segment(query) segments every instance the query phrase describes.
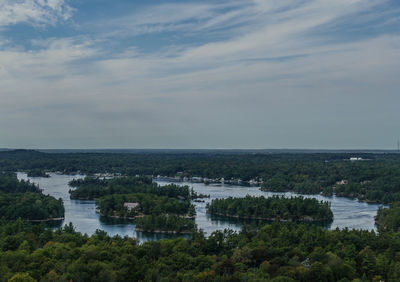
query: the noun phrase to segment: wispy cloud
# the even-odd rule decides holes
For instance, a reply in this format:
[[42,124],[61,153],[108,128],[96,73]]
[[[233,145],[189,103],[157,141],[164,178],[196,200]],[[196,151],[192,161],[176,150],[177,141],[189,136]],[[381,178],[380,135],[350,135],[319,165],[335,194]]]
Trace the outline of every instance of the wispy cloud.
[[20,1],[10,0],[2,0],[0,3],[0,26],[7,26],[22,23],[26,23],[38,26],[49,24],[53,25],[60,20],[67,20],[72,16],[73,10],[64,0],[24,0]]
[[[357,142],[363,146],[390,146],[380,135],[371,137],[369,125],[384,123],[393,130],[397,129],[398,111],[392,107],[400,102],[397,94],[400,54],[400,34],[395,28],[399,21],[390,0],[317,0],[301,1],[289,0],[249,1],[232,1],[172,3],[142,7],[121,18],[89,23],[80,23],[79,33],[66,37],[50,37],[45,40],[31,40],[32,49],[5,44],[0,53],[0,94],[3,101],[0,105],[0,129],[6,128],[5,119],[33,134],[38,145],[48,146],[52,143],[62,147],[93,146],[164,147],[352,147]],[[42,22],[38,16],[14,16],[18,21],[0,15],[0,25],[9,25],[19,21],[33,24],[54,23],[55,17],[69,18],[67,5],[62,1],[24,1],[40,14],[40,7],[54,16],[45,16]],[[383,126],[376,130],[383,136],[389,132]],[[34,129],[47,136],[47,141],[35,134]],[[81,143],[75,136],[84,136],[88,143]],[[341,137],[343,132],[351,136],[355,141]],[[141,42],[148,40],[148,48],[141,46]],[[300,130],[305,134],[299,138]]]

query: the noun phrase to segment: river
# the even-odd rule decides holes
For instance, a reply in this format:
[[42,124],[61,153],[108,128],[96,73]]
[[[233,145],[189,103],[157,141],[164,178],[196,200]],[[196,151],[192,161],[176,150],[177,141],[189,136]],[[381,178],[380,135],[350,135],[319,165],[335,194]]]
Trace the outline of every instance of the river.
[[[27,177],[26,173],[17,172],[18,179],[28,180],[38,185],[42,189],[44,194],[48,194],[56,198],[62,198],[65,208],[65,219],[61,224],[67,224],[71,221],[77,231],[91,235],[98,229],[104,230],[111,236],[118,235],[138,238],[141,242],[178,236],[177,235],[155,234],[144,232],[135,232],[135,225],[132,221],[112,220],[101,217],[95,210],[95,201],[89,201],[71,200],[69,196],[69,189],[68,182],[74,179],[83,178],[83,175],[63,175],[51,173],[49,178],[37,177]],[[285,197],[298,196],[298,194],[288,192],[286,193],[268,192],[260,191],[258,187],[249,187],[226,185],[206,185],[202,183],[185,183],[183,182],[174,184],[183,185],[189,185],[198,193],[211,195],[203,201],[199,203],[195,202],[196,210],[196,223],[200,229],[203,229],[206,234],[210,234],[216,230],[222,230],[227,228],[239,231],[243,223],[239,220],[231,220],[224,218],[211,216],[206,213],[206,204],[216,198],[237,197],[244,197],[247,195],[269,197],[275,195],[284,195]],[[372,230],[376,230],[374,218],[380,205],[361,202],[357,200],[334,196],[330,197],[326,197],[319,195],[304,195],[304,197],[308,197],[330,202],[332,211],[334,215],[334,221],[327,228],[332,229],[341,228]],[[156,181],[161,185],[169,184],[169,182]]]

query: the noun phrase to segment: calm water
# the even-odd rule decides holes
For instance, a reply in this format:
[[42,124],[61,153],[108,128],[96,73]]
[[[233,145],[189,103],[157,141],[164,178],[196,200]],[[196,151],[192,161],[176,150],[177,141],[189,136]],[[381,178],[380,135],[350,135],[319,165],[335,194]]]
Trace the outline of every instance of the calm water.
[[[70,180],[85,177],[76,175],[72,176],[66,175],[50,174],[50,178],[34,177],[36,178],[27,177],[26,173],[18,173],[18,178],[31,181],[39,185],[44,194],[48,194],[63,199],[65,208],[65,221],[61,224],[67,224],[72,221],[77,231],[91,235],[98,229],[104,230],[111,236],[117,235],[135,237],[141,241],[154,240],[170,237],[174,235],[156,234],[135,231],[135,225],[132,221],[115,220],[111,220],[100,217],[95,211],[95,201],[90,201],[70,200],[68,191],[71,188],[67,185]],[[246,195],[271,197],[273,195],[283,195],[286,197],[296,196],[298,194],[290,193],[282,193],[266,192],[260,191],[258,187],[248,187],[225,185],[207,185],[200,183],[176,183],[179,185],[188,185],[194,189],[197,193],[210,194],[211,198],[203,199],[205,203],[195,203],[197,215],[196,218],[196,224],[208,234],[214,231],[229,228],[235,230],[240,230],[242,223],[238,220],[229,220],[225,218],[209,216],[206,212],[206,204],[215,198],[236,197],[245,197]],[[326,197],[318,195],[306,195],[308,197],[331,202],[331,208],[334,214],[334,222],[327,228],[334,229],[337,227],[342,228],[366,229],[369,230],[375,229],[374,218],[380,205],[376,204],[369,204],[341,197]],[[168,182],[157,182],[162,185],[168,184]]]

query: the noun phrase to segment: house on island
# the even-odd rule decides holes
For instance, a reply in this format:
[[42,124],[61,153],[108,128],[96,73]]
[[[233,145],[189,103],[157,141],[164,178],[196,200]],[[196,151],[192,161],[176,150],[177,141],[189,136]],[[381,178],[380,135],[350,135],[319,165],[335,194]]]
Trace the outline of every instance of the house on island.
[[124,208],[126,208],[129,212],[135,209],[139,206],[139,203],[131,202],[127,202],[125,203],[124,204]]
[[343,180],[336,182],[336,185],[347,185],[348,184],[348,180]]

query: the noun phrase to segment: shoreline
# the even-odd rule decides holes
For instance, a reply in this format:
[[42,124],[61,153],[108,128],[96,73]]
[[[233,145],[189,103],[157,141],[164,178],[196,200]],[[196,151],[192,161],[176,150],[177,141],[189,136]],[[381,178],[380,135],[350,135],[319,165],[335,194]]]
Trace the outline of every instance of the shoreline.
[[154,233],[167,234],[176,234],[189,235],[193,233],[192,231],[169,231],[157,229],[153,230],[147,230],[140,228],[136,227],[135,230],[135,231],[140,232]]
[[55,218],[41,219],[28,220],[26,221],[33,222],[44,222],[57,221],[61,221],[65,219],[65,217],[57,217],[59,218]]
[[296,220],[290,219],[271,218],[267,218],[250,216],[249,216],[229,215],[220,213],[212,213],[208,211],[207,210],[207,214],[208,214],[216,216],[221,216],[231,218],[241,219],[260,220],[270,221],[277,222],[302,222],[321,223],[328,223],[333,222],[333,218],[332,220],[316,220],[308,216],[303,217],[303,219]]
[[373,204],[388,205],[392,203],[388,201],[388,203],[375,200],[363,199],[360,198],[356,196],[352,196],[338,195],[335,193],[330,194],[312,193],[302,193],[291,190],[283,190],[277,191],[265,188],[259,188],[259,190],[264,192],[281,193],[293,193],[302,196],[307,196],[318,195],[326,197],[332,197],[334,196],[339,198],[343,198],[351,200],[357,200],[362,203]]

